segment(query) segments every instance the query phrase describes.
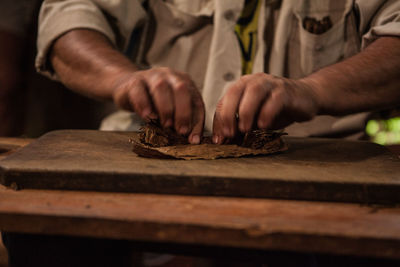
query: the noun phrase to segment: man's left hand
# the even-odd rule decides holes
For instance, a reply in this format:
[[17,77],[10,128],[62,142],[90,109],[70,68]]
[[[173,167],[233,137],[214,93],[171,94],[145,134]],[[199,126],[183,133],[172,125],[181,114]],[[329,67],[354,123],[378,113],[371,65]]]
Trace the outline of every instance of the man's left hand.
[[237,134],[238,130],[244,133],[249,131],[254,128],[267,129],[280,129],[294,122],[306,121],[311,119],[319,112],[318,96],[313,87],[303,81],[277,77],[264,73],[257,73],[243,76],[229,88],[223,98],[218,102],[214,116],[213,131],[213,139],[214,143],[221,144],[233,137]]

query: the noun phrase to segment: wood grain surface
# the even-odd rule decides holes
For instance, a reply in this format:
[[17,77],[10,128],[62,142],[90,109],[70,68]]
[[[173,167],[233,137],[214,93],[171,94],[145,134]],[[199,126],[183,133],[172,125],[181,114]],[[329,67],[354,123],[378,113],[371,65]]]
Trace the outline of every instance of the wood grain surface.
[[46,190],[28,190],[14,191],[0,186],[0,229],[4,231],[59,235],[83,236],[156,242],[170,242],[178,244],[188,244],[269,250],[277,250],[326,253],[375,257],[400,258],[400,208],[361,206],[357,204],[331,203],[262,199],[244,199],[240,198],[158,195]]
[[64,130],[49,133],[4,159],[0,161],[1,174],[0,179],[1,183],[14,188],[86,190],[100,191],[197,195],[271,198],[369,203],[398,203],[400,199],[400,160],[383,147],[372,143],[330,139],[304,138],[286,138],[289,147],[288,151],[275,155],[234,159],[202,160],[189,161],[177,160],[165,160],[142,158],[132,152],[128,140],[134,133],[122,133],[91,131]]
[[20,138],[4,137],[0,137],[0,159],[4,158],[10,155],[16,151],[17,150],[25,146],[30,143],[36,139],[26,138]]

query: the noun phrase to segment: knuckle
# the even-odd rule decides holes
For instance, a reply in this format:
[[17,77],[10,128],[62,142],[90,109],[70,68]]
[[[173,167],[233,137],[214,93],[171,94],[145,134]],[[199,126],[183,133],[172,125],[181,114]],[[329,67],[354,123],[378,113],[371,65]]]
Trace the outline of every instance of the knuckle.
[[222,120],[224,124],[228,126],[229,125],[231,125],[232,119],[230,115],[225,112],[223,112],[220,114],[221,122]]
[[144,84],[146,81],[146,79],[144,75],[140,74],[141,75],[137,75],[132,78],[132,82],[136,84]]
[[131,83],[133,81],[141,81],[145,79],[145,75],[141,72],[138,72],[134,73],[130,78]]
[[186,80],[191,80],[191,79],[190,75],[185,72],[178,71],[174,71],[174,74],[180,78]]
[[271,94],[269,102],[270,101],[271,101],[275,103],[275,106],[280,105],[283,103],[283,95],[280,90],[274,90]]
[[168,67],[160,67],[159,69],[162,73],[167,74],[167,75],[175,73],[173,71],[173,70]]
[[167,67],[155,67],[151,69],[151,70],[159,72],[163,72],[166,68],[167,70]]
[[134,88],[131,88],[128,92],[128,96],[131,100],[131,101],[135,100],[139,97],[141,96],[140,92],[133,87]]
[[256,76],[264,79],[272,79],[273,76],[267,73],[262,72],[258,72],[257,74],[256,72]]
[[128,86],[131,88],[134,88],[140,86],[142,83],[142,81],[137,78],[132,78],[129,82]]
[[287,89],[289,86],[289,81],[286,79],[281,78],[277,77],[274,76],[272,80],[277,88]]
[[245,74],[247,75],[242,75],[239,80],[240,81],[246,81],[250,79],[251,79],[252,74],[251,76],[251,74]]
[[257,78],[258,77],[262,77],[263,78],[269,76],[267,74],[262,72],[259,72],[255,74]]
[[241,81],[237,81],[239,82],[235,84],[228,89],[225,95],[229,97],[232,96],[238,95],[242,93],[242,88],[245,88],[245,84],[247,83],[242,83]]
[[177,81],[174,85],[173,88],[175,92],[184,92],[188,91],[188,84],[185,82],[181,80]]
[[160,78],[156,79],[153,83],[153,89],[155,89],[164,88],[168,86],[168,82],[163,78]]
[[283,87],[279,87],[274,90],[273,90],[271,94],[271,98],[275,100],[276,101],[282,101],[284,99],[285,93],[285,89],[281,88]]
[[216,106],[216,111],[219,115],[223,109],[223,99],[222,99],[219,101],[218,102]]
[[250,92],[249,93],[255,94],[259,92],[261,88],[258,84],[254,83],[250,84],[249,84],[246,89]]
[[241,76],[239,80],[238,80],[236,84],[240,86],[244,86],[247,82],[248,80],[248,76],[250,75],[243,75],[245,76]]

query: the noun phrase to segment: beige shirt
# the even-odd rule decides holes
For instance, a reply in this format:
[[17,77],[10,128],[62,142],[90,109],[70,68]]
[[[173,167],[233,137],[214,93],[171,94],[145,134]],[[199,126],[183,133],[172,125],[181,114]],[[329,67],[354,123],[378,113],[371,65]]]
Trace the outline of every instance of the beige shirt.
[[[126,53],[139,65],[165,66],[189,73],[202,94],[206,108],[206,129],[212,130],[212,120],[218,100],[223,96],[229,85],[241,76],[241,51],[233,29],[242,11],[245,0],[151,0],[147,1],[129,0],[45,0],[42,6],[39,21],[38,51],[36,65],[38,71],[56,79],[47,61],[49,48],[56,38],[68,31],[78,28],[93,29],[106,35],[115,46]],[[380,36],[400,36],[400,0],[260,0],[262,4],[259,17],[257,49],[252,73],[265,72],[278,76],[293,78],[303,77],[323,67],[337,62],[351,56],[363,49]],[[311,122],[293,124],[287,130],[290,134],[302,136],[323,135],[338,131],[346,131],[351,128],[358,129],[363,126],[361,120],[366,114],[357,114],[344,121],[330,116],[319,116]],[[319,20],[329,15],[333,26],[322,34],[312,34],[304,29],[302,22],[307,16]]]

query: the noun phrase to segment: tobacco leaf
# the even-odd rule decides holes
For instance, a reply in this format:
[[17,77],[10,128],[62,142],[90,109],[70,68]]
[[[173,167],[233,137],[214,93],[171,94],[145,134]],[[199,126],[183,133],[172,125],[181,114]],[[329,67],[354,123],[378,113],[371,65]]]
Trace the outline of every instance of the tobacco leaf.
[[171,129],[162,129],[157,122],[152,121],[145,126],[141,128],[141,133],[131,138],[130,141],[133,146],[133,151],[140,156],[154,158],[179,159],[191,160],[194,159],[211,159],[248,156],[263,155],[274,153],[287,150],[287,146],[280,137],[286,133],[276,131],[254,130],[236,137],[227,144],[217,145],[212,143],[211,137],[203,137],[199,145],[193,145],[188,143],[187,138],[178,134]]

